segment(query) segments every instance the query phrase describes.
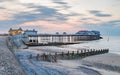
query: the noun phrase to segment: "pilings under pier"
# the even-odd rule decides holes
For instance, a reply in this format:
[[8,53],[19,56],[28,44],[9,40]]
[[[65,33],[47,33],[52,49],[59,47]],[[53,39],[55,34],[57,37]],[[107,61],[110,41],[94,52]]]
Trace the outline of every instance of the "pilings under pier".
[[109,49],[98,49],[100,50],[92,49],[87,49],[87,50],[73,51],[71,52],[69,51],[65,53],[65,52],[58,53],[56,52],[53,54],[54,53],[50,54],[52,53],[47,54],[43,53],[42,55],[38,54],[37,55],[37,56],[32,57],[32,55],[30,55],[30,59],[35,58],[37,60],[41,60],[51,62],[57,62],[58,59],[65,60],[77,59],[82,58],[89,56],[101,54],[108,53],[109,51]]

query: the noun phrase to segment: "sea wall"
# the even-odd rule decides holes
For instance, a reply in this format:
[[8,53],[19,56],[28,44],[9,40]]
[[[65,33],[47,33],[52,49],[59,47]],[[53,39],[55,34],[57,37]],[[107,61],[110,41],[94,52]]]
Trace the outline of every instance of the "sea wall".
[[25,73],[19,63],[14,55],[11,50],[8,49],[6,38],[8,38],[4,36],[0,36],[0,75],[25,75]]

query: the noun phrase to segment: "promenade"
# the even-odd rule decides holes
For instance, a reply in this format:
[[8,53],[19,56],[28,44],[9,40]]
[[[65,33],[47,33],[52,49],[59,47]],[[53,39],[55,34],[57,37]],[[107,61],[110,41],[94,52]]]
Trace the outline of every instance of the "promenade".
[[0,75],[25,75],[24,70],[23,72],[22,68],[19,63],[16,59],[16,58],[12,52],[8,49],[6,39],[8,38],[4,36],[0,36]]

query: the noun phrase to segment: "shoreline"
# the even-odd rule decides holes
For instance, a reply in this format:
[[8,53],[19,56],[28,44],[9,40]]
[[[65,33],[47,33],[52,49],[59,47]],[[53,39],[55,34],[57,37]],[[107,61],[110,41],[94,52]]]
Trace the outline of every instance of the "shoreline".
[[[23,61],[21,62],[27,65],[28,63],[31,64],[31,62],[35,64],[40,66],[44,68],[45,67],[49,68],[50,71],[51,68],[53,73],[54,72],[56,73],[57,70],[63,72],[61,73],[65,73],[65,75],[77,75],[81,74],[84,75],[88,75],[90,74],[85,74],[81,69],[80,71],[79,67],[83,67],[87,69],[83,69],[87,71],[88,70],[94,74],[95,73],[96,73],[97,70],[98,74],[99,75],[107,75],[105,74],[109,75],[113,75],[114,74],[119,75],[120,73],[116,71],[112,70],[109,70],[109,68],[105,65],[108,64],[109,64],[113,67],[110,68],[112,68],[116,67],[112,64],[111,63],[114,61],[112,60],[110,60],[108,62],[108,57],[109,58],[115,58],[113,57],[118,58],[114,60],[117,60],[120,58],[120,55],[115,54],[111,53],[104,54],[92,56],[87,57],[82,59],[68,60],[58,60],[58,62],[57,63],[53,63],[39,60],[40,61],[34,60],[36,59],[31,59],[31,61],[32,62],[27,61],[29,62],[25,62],[30,59],[28,59],[29,54],[32,54],[36,56],[36,52],[37,53],[39,52],[37,51],[38,52],[35,51],[36,47],[35,49],[33,47],[29,49],[18,50],[20,51],[15,53],[17,54],[15,55],[19,56],[18,58]],[[107,61],[105,64],[101,64],[100,66],[103,66],[103,68],[98,67],[94,66],[93,65],[95,64],[90,64],[94,62],[93,61],[89,61],[93,59],[93,57],[97,59],[101,58],[101,60],[102,61],[106,60]],[[37,47],[38,48],[40,53],[43,53],[41,52],[45,50],[39,50],[42,48]],[[119,61],[116,61],[117,65],[118,64],[117,66],[120,66]],[[96,65],[99,65],[98,63],[100,60],[95,60],[97,63]],[[30,68],[34,70],[36,68],[30,67],[26,67],[29,68]],[[39,72],[39,70],[34,71],[37,72]],[[48,69],[45,68],[44,70],[48,70]],[[104,69],[104,67],[106,67],[108,68]],[[55,70],[53,72],[53,69],[57,69]],[[50,48],[49,50],[52,52]],[[60,74],[56,74],[54,75],[58,75]],[[30,64],[29,66],[31,66]],[[95,72],[93,72],[94,70]],[[29,75],[29,73],[27,74]],[[46,73],[44,74],[46,75]],[[32,50],[34,51],[31,51]],[[37,69],[37,66],[36,67]],[[65,70],[62,70],[63,69]],[[66,74],[67,73],[69,74]]]
[[[26,72],[27,75],[33,75],[33,73],[37,75],[48,75],[48,72],[51,75],[54,73],[56,75],[61,75],[62,72],[62,75],[90,75],[84,72],[88,71],[92,73],[91,74],[95,75],[97,72],[97,75],[112,75],[114,74],[119,75],[120,73],[116,71],[114,71],[114,69],[110,70],[109,66],[106,66],[108,64],[113,67],[110,68],[117,68],[112,64],[110,64],[114,62],[113,61],[112,59],[108,60],[108,58],[118,58],[114,60],[117,62],[114,64],[118,64],[116,66],[120,67],[119,61],[116,60],[119,60],[120,56],[112,53],[110,53],[99,55],[91,56],[81,59],[65,60],[58,60],[58,62],[56,63],[48,62],[40,60],[39,61],[35,59],[29,59],[29,55],[32,54],[34,56],[36,56],[38,53],[41,54],[45,52],[50,53],[48,52],[52,53],[56,52],[60,52],[64,51],[62,52],[73,51],[73,50],[76,51],[77,49],[78,48],[64,47],[66,46],[61,47],[57,46],[39,46],[34,47],[30,47],[27,49],[17,49],[15,53],[16,57],[18,58],[20,62],[22,67],[23,67],[25,72]],[[94,62],[96,62],[97,64],[95,65],[99,65],[98,63],[101,62],[105,64],[100,64],[101,67],[94,66]],[[110,62],[107,62],[105,63],[101,61],[105,61],[105,60]],[[95,60],[93,61],[91,61],[93,58],[93,56]],[[97,60],[100,58],[102,60]],[[37,65],[39,66],[34,66]],[[82,67],[81,69],[79,68]],[[105,70],[104,68],[105,67]],[[118,69],[119,71],[119,68]]]
[[111,71],[115,71],[120,73],[120,62],[119,64],[120,60],[119,57],[120,59],[120,55],[115,54],[111,53],[107,53],[109,54],[103,54],[89,57],[87,57],[82,60],[82,64],[89,67],[94,67],[102,69],[105,69]]

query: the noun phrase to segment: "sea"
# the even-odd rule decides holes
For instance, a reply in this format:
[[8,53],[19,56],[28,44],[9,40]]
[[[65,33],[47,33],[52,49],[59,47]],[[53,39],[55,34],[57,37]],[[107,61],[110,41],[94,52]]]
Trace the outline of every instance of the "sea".
[[103,39],[90,41],[79,41],[80,43],[79,44],[69,45],[69,47],[80,49],[109,49],[109,53],[113,53],[118,54],[120,55],[120,36],[103,36],[102,35]]

